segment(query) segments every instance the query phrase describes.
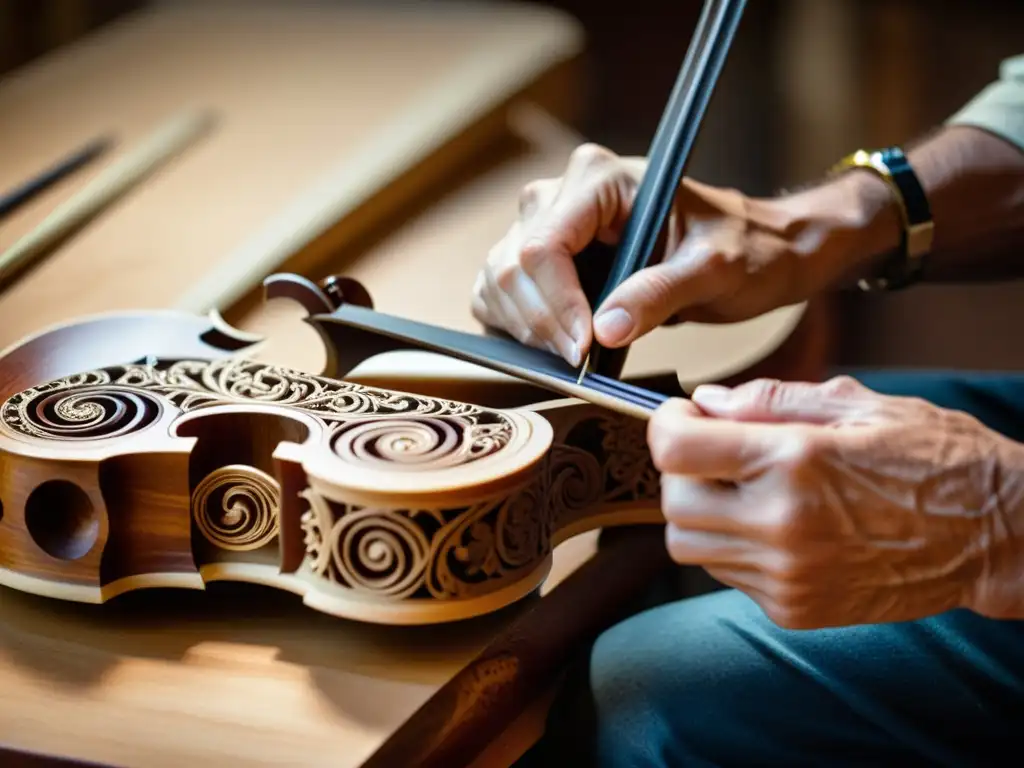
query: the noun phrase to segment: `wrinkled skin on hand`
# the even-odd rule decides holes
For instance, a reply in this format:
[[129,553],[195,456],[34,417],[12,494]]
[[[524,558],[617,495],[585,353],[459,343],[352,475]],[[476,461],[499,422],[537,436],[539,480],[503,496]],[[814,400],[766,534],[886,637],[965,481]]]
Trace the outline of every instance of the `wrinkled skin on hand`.
[[665,252],[657,255],[654,264],[625,280],[592,315],[573,260],[593,241],[618,244],[647,161],[641,158],[623,158],[598,145],[584,144],[574,152],[562,178],[537,180],[523,188],[518,219],[491,250],[474,286],[471,307],[475,318],[486,326],[504,331],[525,344],[548,349],[574,365],[580,364],[594,338],[607,348],[623,347],[656,327],[686,320],[718,323],[749,319],[780,306],[803,300],[816,290],[818,279],[808,263],[838,231],[835,222],[804,218],[791,201],[753,199],[735,190],[718,188],[687,179],[680,185],[669,221]]
[[697,387],[691,401],[673,400],[660,407],[649,424],[648,438],[654,461],[663,474],[662,504],[668,521],[666,539],[671,556],[679,563],[700,565],[721,582],[745,592],[781,627],[803,629],[917,619],[963,606],[997,619],[1020,616],[1020,584],[1024,562],[1020,536],[1024,498],[1024,447],[992,431],[968,414],[943,409],[918,399],[877,394],[850,378],[840,377],[818,385],[758,380],[736,388]]

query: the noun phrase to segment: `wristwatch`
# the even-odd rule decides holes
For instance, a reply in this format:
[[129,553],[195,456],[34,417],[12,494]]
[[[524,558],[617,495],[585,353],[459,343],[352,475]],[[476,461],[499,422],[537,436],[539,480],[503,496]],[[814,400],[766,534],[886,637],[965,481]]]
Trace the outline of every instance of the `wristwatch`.
[[897,202],[902,227],[900,244],[897,250],[886,257],[878,274],[874,277],[861,279],[857,284],[864,291],[895,290],[906,288],[921,279],[927,256],[931,250],[934,237],[934,224],[927,196],[904,152],[898,146],[874,150],[858,150],[839,161],[833,168],[833,174],[853,169],[863,169],[874,173],[887,183]]

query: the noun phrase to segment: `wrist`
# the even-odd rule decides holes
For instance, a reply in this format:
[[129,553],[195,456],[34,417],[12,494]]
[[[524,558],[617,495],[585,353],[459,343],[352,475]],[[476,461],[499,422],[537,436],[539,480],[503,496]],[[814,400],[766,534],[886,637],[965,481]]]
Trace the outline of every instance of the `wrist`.
[[881,261],[900,246],[901,223],[898,205],[888,185],[874,174],[864,170],[852,169],[814,188],[791,196],[786,203],[798,218],[798,230],[814,233],[807,254],[816,291],[856,284],[857,280],[874,273]]

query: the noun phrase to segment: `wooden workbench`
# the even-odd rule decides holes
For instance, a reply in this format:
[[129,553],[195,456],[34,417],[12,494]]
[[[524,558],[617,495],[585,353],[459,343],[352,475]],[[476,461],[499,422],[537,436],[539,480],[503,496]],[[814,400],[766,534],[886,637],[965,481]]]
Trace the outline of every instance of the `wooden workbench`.
[[[364,280],[381,310],[469,329],[469,287],[488,249],[513,220],[519,188],[530,179],[559,174],[580,138],[556,119],[561,94],[574,91],[566,74],[581,45],[571,21],[538,8],[444,3],[427,11],[309,3],[239,13],[225,4],[173,3],[130,19],[97,37],[34,66],[0,87],[0,138],[16,162],[0,167],[0,186],[12,184],[83,138],[114,125],[129,137],[184,103],[210,103],[222,112],[221,129],[101,217],[0,297],[0,348],[44,326],[85,314],[140,307],[220,310],[237,327],[267,336],[259,356],[308,371],[319,369],[320,344],[292,306],[254,302],[253,286],[269,271],[341,272]],[[415,766],[506,766],[541,727],[532,702],[550,689],[569,654],[622,613],[666,561],[658,531],[625,535],[598,553],[593,535],[569,541],[556,550],[554,572],[539,596],[485,619],[427,629],[374,627],[315,614],[294,598],[253,587],[212,589],[206,593],[138,592],[104,606],[83,606],[0,589],[0,747],[119,766]],[[728,375],[791,345],[804,310],[797,307],[758,321],[719,329],[683,328],[656,334],[636,347],[630,373],[660,372],[673,365],[687,382]],[[364,380],[498,398],[514,381],[438,357],[410,353],[371,360],[355,373]],[[84,181],[70,180],[0,227],[0,245],[23,233]],[[423,293],[425,279],[444,271],[444,291]]]

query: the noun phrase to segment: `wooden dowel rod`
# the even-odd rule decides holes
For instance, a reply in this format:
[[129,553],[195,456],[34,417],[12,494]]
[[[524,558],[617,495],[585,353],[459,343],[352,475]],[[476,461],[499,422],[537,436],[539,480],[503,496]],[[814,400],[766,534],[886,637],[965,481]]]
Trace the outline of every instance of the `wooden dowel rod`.
[[204,134],[213,123],[213,114],[208,112],[189,112],[175,117],[160,126],[134,148],[102,170],[77,193],[49,214],[38,226],[0,254],[0,289],[92,218],[138,184],[150,174]]

